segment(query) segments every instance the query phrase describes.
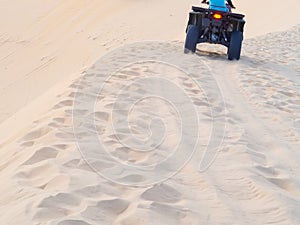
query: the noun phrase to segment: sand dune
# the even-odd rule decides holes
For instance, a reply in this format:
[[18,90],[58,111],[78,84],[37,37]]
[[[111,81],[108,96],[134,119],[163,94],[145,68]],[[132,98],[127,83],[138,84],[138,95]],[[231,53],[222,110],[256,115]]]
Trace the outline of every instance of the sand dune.
[[[300,224],[300,166],[299,162],[300,130],[300,50],[299,41],[300,29],[296,1],[290,0],[287,4],[296,6],[284,11],[284,15],[290,15],[285,24],[281,21],[264,21],[266,29],[254,28],[255,14],[268,17],[262,10],[257,12],[255,3],[236,2],[237,7],[249,15],[249,30],[244,41],[242,59],[238,62],[228,62],[225,49],[219,46],[200,45],[195,55],[185,55],[182,51],[186,12],[195,1],[178,2],[164,1],[143,2],[131,1],[48,1],[42,4],[32,0],[25,5],[3,0],[3,17],[9,18],[11,27],[2,21],[0,39],[1,86],[0,163],[0,204],[1,224],[36,224],[79,225],[118,224],[122,225],[143,224],[185,225],[194,224]],[[268,15],[275,16],[278,10],[285,7],[276,3]],[[267,7],[269,3],[263,2],[261,7]],[[19,12],[19,17],[11,12]],[[170,32],[164,32],[168,26]]]

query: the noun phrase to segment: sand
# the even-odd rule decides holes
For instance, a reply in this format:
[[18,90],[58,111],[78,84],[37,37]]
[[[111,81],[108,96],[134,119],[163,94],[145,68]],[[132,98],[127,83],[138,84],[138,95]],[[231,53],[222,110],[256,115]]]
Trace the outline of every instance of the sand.
[[10,225],[18,224],[83,225],[109,224],[124,225],[252,224],[300,224],[300,152],[300,45],[299,4],[294,0],[287,1],[283,4],[279,1],[234,1],[238,11],[246,14],[246,27],[241,60],[237,62],[228,62],[223,46],[209,45],[199,45],[195,55],[182,54],[187,13],[192,5],[197,5],[199,1],[153,1],[119,0],[103,1],[81,0],[59,1],[53,0],[43,1],[31,0],[26,2],[1,0],[0,41],[0,181],[0,202],[1,224]]

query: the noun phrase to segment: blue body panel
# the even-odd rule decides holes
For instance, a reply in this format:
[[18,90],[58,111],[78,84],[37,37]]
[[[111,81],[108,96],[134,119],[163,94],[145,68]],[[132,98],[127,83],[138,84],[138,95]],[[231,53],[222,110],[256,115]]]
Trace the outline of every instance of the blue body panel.
[[226,6],[225,0],[209,0],[209,8],[215,10],[221,11],[228,12],[228,8]]

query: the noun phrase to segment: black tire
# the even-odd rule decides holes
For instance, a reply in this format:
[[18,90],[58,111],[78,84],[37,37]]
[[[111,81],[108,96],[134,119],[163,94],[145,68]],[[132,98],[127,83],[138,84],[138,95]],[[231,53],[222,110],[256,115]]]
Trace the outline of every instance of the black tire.
[[233,31],[231,35],[230,44],[229,48],[228,49],[228,59],[231,60],[235,60],[233,59],[239,60],[240,58],[241,49],[242,45],[243,37],[243,33],[239,31]]
[[198,26],[193,25],[189,25],[188,28],[186,36],[185,44],[184,49],[184,53],[188,53],[190,52],[195,53],[197,44],[198,42],[199,34],[199,30]]

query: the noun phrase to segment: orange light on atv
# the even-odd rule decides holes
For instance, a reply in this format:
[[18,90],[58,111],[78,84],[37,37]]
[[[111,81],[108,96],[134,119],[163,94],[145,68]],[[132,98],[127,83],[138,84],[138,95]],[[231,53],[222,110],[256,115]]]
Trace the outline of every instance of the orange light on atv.
[[222,15],[218,13],[215,13],[214,15],[213,13],[213,17],[218,20],[221,19],[222,19]]

